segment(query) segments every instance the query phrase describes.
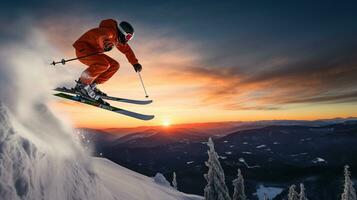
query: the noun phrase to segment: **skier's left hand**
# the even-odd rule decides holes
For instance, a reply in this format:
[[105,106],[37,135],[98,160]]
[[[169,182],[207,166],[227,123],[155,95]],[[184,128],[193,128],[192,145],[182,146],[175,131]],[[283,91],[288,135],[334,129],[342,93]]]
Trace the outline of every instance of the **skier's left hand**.
[[104,45],[104,48],[103,48],[105,52],[107,52],[111,50],[112,50],[113,46],[114,46],[113,43],[112,44],[109,40],[105,40],[104,43],[103,47]]
[[141,72],[142,68],[141,64],[137,63],[138,64],[134,64],[133,66],[136,72]]

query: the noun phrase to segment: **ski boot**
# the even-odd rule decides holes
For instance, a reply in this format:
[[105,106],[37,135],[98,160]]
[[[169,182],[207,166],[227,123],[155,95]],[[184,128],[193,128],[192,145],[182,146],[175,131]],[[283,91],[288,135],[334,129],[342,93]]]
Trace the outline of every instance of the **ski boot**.
[[102,96],[107,96],[107,94],[103,92],[96,87],[98,85],[95,83],[94,83],[90,84],[90,85],[92,89],[97,95]]
[[91,85],[82,83],[78,80],[77,82],[76,80],[76,87],[75,85],[74,89],[78,95],[83,96],[81,97],[87,98],[94,101],[99,102],[101,104],[109,106],[110,104],[106,102],[92,89]]

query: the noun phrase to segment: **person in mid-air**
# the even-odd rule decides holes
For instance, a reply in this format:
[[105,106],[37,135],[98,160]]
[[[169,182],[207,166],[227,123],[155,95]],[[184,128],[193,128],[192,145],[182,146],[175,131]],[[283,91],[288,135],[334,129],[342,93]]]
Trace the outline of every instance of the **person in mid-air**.
[[[134,35],[134,28],[127,22],[123,21],[118,24],[114,19],[107,19],[100,22],[99,26],[90,30],[85,33],[73,44],[77,57],[81,57],[99,52],[109,52],[114,46],[127,57],[128,61],[132,64],[136,72],[141,72],[142,67],[128,43],[128,41],[132,39]],[[78,59],[79,61],[88,66],[89,66],[81,75],[74,89],[81,94],[97,100],[102,100],[100,97],[106,94],[98,89],[96,86],[107,81],[116,73],[119,68],[119,63],[110,57],[102,53]]]

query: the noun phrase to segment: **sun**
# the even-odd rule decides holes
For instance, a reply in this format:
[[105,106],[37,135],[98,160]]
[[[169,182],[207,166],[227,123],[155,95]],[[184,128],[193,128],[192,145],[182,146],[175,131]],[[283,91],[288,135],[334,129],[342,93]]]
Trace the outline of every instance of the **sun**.
[[162,121],[162,126],[167,127],[169,127],[171,125],[171,121],[168,119],[166,119]]

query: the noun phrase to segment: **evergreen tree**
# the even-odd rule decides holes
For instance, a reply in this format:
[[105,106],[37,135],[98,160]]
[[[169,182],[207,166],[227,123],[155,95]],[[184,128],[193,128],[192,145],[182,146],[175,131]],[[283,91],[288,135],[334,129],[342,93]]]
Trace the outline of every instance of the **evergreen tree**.
[[244,185],[244,179],[241,173],[241,171],[239,168],[238,171],[237,178],[233,180],[234,192],[232,200],[246,200],[245,190]]
[[264,193],[264,200],[269,200],[267,194],[268,193]]
[[356,200],[356,192],[354,188],[353,187],[353,182],[351,181],[349,167],[347,164],[344,169],[344,177],[345,181],[344,186],[344,191],[341,196],[341,200]]
[[206,179],[207,183],[204,190],[204,196],[205,200],[230,200],[229,192],[225,183],[225,177],[224,172],[219,161],[219,157],[214,148],[214,144],[211,138],[210,137],[207,144],[209,148],[208,153],[208,161],[204,164],[209,168],[208,173],[204,175],[205,179]]
[[305,188],[303,183],[301,183],[300,186],[299,200],[308,200],[305,194]]
[[173,176],[172,185],[174,189],[175,187],[176,191],[178,189],[177,185],[176,174],[177,173],[173,172]]
[[288,198],[288,200],[299,200],[299,196],[297,192],[295,190],[296,185],[295,187],[295,185],[291,185],[289,189]]

